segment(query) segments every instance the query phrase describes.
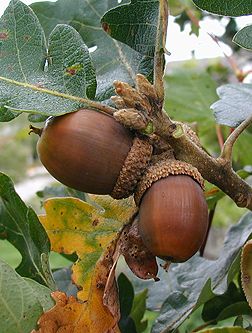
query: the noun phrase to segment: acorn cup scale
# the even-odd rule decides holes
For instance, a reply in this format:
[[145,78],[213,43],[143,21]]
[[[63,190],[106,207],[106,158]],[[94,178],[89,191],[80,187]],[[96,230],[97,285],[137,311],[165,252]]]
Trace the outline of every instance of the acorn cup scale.
[[107,194],[112,191],[132,144],[133,139],[130,132],[118,123],[111,117],[96,111],[90,110],[81,110],[79,111],[51,119],[47,122],[37,146],[39,157],[42,163],[47,169],[51,175],[64,184],[75,189],[90,193],[103,194]]

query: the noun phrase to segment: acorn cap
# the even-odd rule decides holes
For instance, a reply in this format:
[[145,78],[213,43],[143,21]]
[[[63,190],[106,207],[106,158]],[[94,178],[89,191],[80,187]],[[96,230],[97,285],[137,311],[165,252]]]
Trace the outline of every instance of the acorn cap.
[[116,183],[110,195],[115,199],[120,199],[125,198],[129,196],[134,193],[134,189],[141,178],[151,159],[153,147],[152,146],[147,139],[142,139],[138,137],[134,137],[133,144],[127,156]]
[[164,159],[166,160],[161,160],[150,166],[146,171],[138,185],[135,191],[134,197],[136,205],[139,206],[142,198],[146,190],[151,187],[152,184],[157,181],[170,175],[187,175],[192,177],[196,181],[197,181],[202,188],[204,187],[204,181],[201,175],[197,169],[191,165],[185,162],[173,159]]

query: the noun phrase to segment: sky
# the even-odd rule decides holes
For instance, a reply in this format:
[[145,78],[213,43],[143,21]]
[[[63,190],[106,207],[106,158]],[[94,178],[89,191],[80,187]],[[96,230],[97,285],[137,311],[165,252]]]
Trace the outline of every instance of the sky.
[[[223,50],[228,56],[232,53],[231,49],[226,45],[220,43],[219,47],[211,38],[208,33],[213,33],[219,37],[224,31],[225,24],[227,19],[223,18],[220,22],[215,19],[210,18],[206,18],[201,24],[202,28],[198,39],[195,35],[190,35],[190,29],[188,24],[185,30],[181,32],[179,26],[174,23],[174,19],[170,17],[168,26],[167,45],[166,47],[171,54],[167,59],[168,62],[175,61],[183,60],[187,60],[191,59],[193,51],[195,59],[213,58],[218,57],[223,57]],[[252,21],[251,16],[243,17],[238,19],[238,24],[242,27]],[[8,5],[11,0],[0,0],[0,16],[2,15],[5,9]],[[31,3],[40,1],[42,0],[21,0],[25,3],[29,5]],[[57,0],[50,0],[55,1]]]

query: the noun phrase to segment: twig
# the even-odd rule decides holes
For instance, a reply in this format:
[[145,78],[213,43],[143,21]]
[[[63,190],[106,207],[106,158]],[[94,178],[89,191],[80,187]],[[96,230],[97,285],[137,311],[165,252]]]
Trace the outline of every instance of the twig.
[[224,140],[222,131],[221,126],[222,125],[216,124],[216,133],[220,149],[222,149],[224,145]]
[[236,141],[241,134],[248,126],[252,124],[252,115],[249,117],[244,121],[236,128],[233,131],[229,136],[225,142],[223,147],[219,158],[230,162],[231,164],[232,158],[232,154],[233,146]]
[[[173,122],[163,110],[159,99],[156,97],[155,90],[147,80],[139,81],[137,86],[139,91],[132,88],[127,84],[122,82],[117,82],[117,91],[125,105],[130,113],[130,117],[136,117],[136,119],[131,119],[130,124],[130,128],[139,131],[137,119],[138,115],[141,110],[152,110],[148,114],[148,123],[151,123],[152,130],[150,135],[155,135],[161,139],[169,150],[172,149],[176,159],[187,162],[198,169],[204,179],[217,186],[224,192],[240,207],[246,207],[252,211],[252,187],[238,176],[232,168],[232,163],[223,156],[231,153],[233,143],[242,132],[252,121],[252,116],[239,126],[234,131],[226,142],[226,145],[222,157],[216,158],[209,155],[200,145],[192,134],[187,131],[179,122]],[[138,108],[132,112],[132,105],[138,101]],[[125,126],[129,126],[127,121],[127,117],[123,117],[122,122]],[[146,98],[143,99],[142,92]]]
[[[218,158],[217,159],[207,154],[203,149],[198,146],[183,132],[178,136],[172,136],[177,131],[174,128],[174,123],[167,117],[165,113],[159,113],[158,118],[155,122],[155,133],[158,135],[171,145],[174,151],[174,154],[177,159],[187,162],[196,167],[204,178],[221,189],[240,207],[245,207],[252,210],[252,188],[234,172],[230,163],[225,160]],[[173,133],[171,129],[173,129]]]
[[154,86],[156,90],[158,98],[162,102],[164,98],[163,71],[164,73],[164,55],[166,36],[168,20],[168,5],[167,0],[160,0],[159,7],[159,14],[157,31],[155,51],[154,60]]

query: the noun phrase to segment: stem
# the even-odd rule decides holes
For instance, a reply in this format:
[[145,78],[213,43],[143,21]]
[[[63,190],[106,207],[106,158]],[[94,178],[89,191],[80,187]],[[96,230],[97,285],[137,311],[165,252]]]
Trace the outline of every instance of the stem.
[[160,0],[159,9],[159,14],[157,31],[155,51],[154,60],[154,86],[157,93],[159,100],[163,102],[164,96],[163,74],[164,70],[164,54],[166,38],[167,29],[168,21],[168,4],[167,0]]
[[217,204],[216,202],[214,206],[209,212],[208,221],[208,227],[206,235],[203,243],[200,249],[200,256],[203,257],[204,253],[204,252],[208,238],[212,223],[216,208]]
[[224,145],[224,140],[222,130],[220,125],[216,124],[216,133],[220,149],[222,149]]
[[241,134],[246,128],[252,124],[252,115],[249,117],[244,121],[236,128],[233,131],[229,136],[225,142],[223,147],[219,158],[230,162],[231,164],[232,158],[232,154],[233,146],[236,141]]
[[200,331],[205,328],[209,326],[209,325],[213,325],[216,324],[216,320],[211,320],[207,322],[206,322],[203,324],[192,330],[191,333],[197,332]]
[[30,126],[30,131],[28,132],[29,136],[31,133],[34,133],[40,136],[42,135],[43,129],[44,128],[37,128],[31,125]]
[[85,104],[90,107],[101,111],[110,115],[113,115],[114,111],[118,110],[107,105],[104,105],[98,102],[94,101],[88,99],[70,95],[68,94],[57,92],[59,91],[52,90],[45,88],[39,87],[35,85],[30,84],[17,81],[0,76],[0,80],[4,81],[5,82],[19,86],[23,88],[26,88],[43,93],[55,96],[60,98],[64,98],[70,100],[79,102]]

